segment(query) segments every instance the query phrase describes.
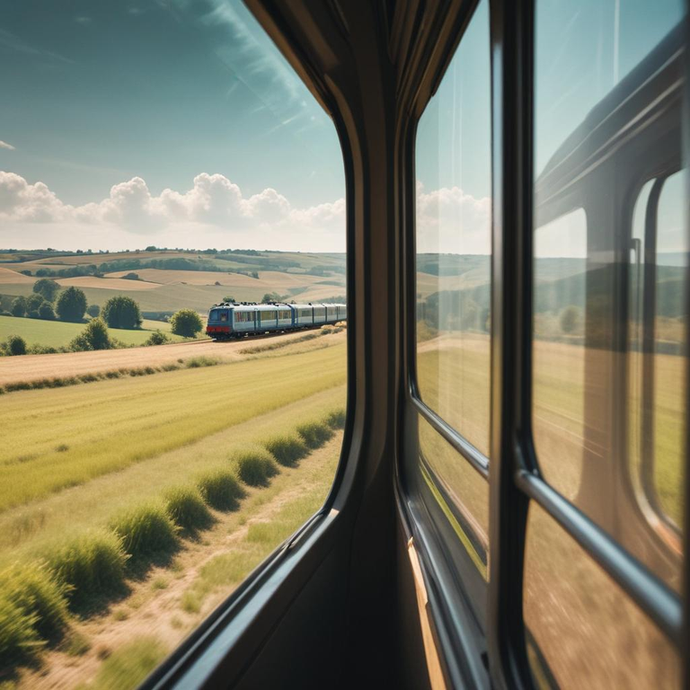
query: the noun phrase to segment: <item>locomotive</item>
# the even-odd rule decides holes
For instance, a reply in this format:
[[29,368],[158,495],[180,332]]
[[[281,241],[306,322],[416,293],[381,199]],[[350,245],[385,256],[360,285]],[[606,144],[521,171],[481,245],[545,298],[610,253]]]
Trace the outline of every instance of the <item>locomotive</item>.
[[223,302],[212,307],[209,311],[206,334],[217,341],[277,331],[290,331],[317,327],[347,320],[346,304],[292,304],[275,302],[266,304],[246,303],[229,303]]

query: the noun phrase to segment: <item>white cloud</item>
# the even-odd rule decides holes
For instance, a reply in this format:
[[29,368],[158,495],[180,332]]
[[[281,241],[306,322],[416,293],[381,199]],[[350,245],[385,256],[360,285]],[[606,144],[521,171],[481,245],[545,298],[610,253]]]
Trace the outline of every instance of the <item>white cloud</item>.
[[15,173],[0,172],[0,246],[20,246],[29,248],[25,241],[29,236],[37,246],[63,246],[87,229],[93,238],[89,245],[95,248],[111,248],[116,238],[120,246],[135,248],[141,237],[171,246],[199,246],[203,245],[261,247],[340,251],[344,248],[345,208],[344,199],[311,207],[297,208],[284,196],[271,187],[249,197],[244,196],[239,186],[223,175],[203,173],[196,176],[190,189],[183,192],[166,189],[157,196],[152,194],[145,180],[139,177],[114,185],[105,199],[80,206],[65,205],[42,181],[31,184]]
[[0,149],[16,150],[14,146],[4,141],[0,140]]
[[422,252],[430,252],[464,254],[491,254],[491,201],[489,197],[476,198],[456,186],[425,192],[423,185],[418,181],[417,186],[417,251]]

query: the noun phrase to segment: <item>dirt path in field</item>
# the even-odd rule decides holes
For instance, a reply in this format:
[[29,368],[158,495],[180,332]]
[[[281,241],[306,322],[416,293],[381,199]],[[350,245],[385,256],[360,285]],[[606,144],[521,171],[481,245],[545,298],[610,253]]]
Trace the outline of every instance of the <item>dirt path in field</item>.
[[233,342],[217,342],[206,340],[168,344],[159,346],[128,348],[123,349],[39,355],[29,355],[0,358],[0,386],[23,381],[27,382],[49,378],[74,376],[120,369],[162,365],[193,357],[206,356],[228,361],[240,360],[246,357],[239,351],[264,341],[279,338],[287,340],[300,339],[306,332],[298,332],[286,334],[254,337]]
[[[94,679],[103,660],[123,645],[139,637],[155,637],[171,650],[234,590],[234,586],[221,587],[207,595],[199,613],[186,613],[180,604],[183,595],[195,581],[204,565],[217,556],[229,554],[240,549],[251,525],[272,520],[283,507],[313,491],[323,491],[313,470],[323,468],[338,455],[343,433],[338,433],[326,445],[310,454],[295,468],[281,468],[270,489],[250,489],[238,513],[213,513],[218,520],[211,529],[201,533],[196,541],[186,539],[174,559],[172,567],[153,567],[143,580],[130,584],[131,592],[123,599],[113,604],[106,613],[74,624],[72,632],[88,640],[89,650],[81,656],[73,656],[61,651],[52,651],[44,655],[40,669],[23,674],[18,683],[18,690],[68,690]],[[271,498],[263,500],[262,492],[270,492]],[[156,587],[157,582],[166,582],[165,587]]]

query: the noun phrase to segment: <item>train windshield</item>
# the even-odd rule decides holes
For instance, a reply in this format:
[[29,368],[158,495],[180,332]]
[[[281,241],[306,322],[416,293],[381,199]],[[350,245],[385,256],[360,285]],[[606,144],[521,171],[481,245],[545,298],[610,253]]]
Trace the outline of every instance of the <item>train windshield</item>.
[[229,310],[225,309],[216,309],[218,308],[210,310],[208,319],[209,323],[223,322],[227,322],[229,319]]

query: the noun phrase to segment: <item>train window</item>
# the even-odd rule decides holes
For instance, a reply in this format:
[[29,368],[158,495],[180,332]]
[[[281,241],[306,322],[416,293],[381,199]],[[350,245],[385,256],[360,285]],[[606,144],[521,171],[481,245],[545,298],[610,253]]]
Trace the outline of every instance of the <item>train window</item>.
[[[347,377],[347,329],[339,329],[314,343],[273,333],[254,342],[234,339],[258,332],[255,304],[294,298],[334,300],[345,293],[345,197],[343,161],[333,122],[241,1],[203,2],[29,0],[3,4],[0,53],[3,105],[0,120],[0,667],[0,688],[132,688],[206,620],[263,562],[322,507],[335,478],[344,433]],[[259,312],[268,325],[293,313],[284,303]]]
[[629,395],[628,400],[630,459],[635,485],[644,509],[651,510],[662,523],[655,523],[665,537],[679,545],[683,511],[683,420],[687,417],[686,402],[685,315],[687,311],[688,240],[683,231],[683,173],[678,172],[665,179],[654,178],[644,186],[637,200],[633,222],[630,258],[629,325]]
[[532,503],[528,520],[524,580],[524,613],[528,643],[528,656],[537,688],[647,688],[651,689],[680,687],[680,660],[672,645],[626,594],[541,508]]
[[[681,180],[681,61],[683,5],[673,0],[633,7],[619,2],[610,11],[594,0],[576,3],[536,3],[534,152],[535,182],[533,399],[532,422],[539,469],[547,481],[671,587],[679,588],[682,561],[681,540],[673,534],[681,508],[681,463],[687,419],[684,386],[685,357],[684,296],[687,292],[687,224],[680,211],[688,202]],[[624,138],[634,122],[635,137]],[[603,142],[616,142],[614,154]]]
[[483,1],[478,6],[437,91],[419,121],[416,146],[417,197],[416,201],[417,385],[421,400],[484,455],[488,455],[490,386],[490,260],[491,244],[490,221],[491,196],[490,101],[490,73],[488,3]]

